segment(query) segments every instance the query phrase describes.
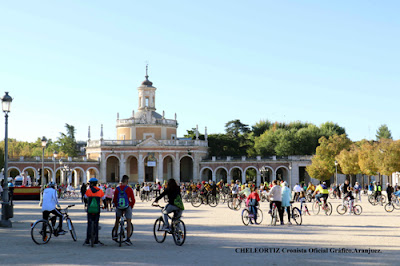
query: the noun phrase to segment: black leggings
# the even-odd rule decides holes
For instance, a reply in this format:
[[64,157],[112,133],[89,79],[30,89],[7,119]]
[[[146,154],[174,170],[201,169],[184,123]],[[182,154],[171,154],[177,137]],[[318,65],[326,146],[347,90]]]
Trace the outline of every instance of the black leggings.
[[285,208],[288,214],[288,222],[290,222],[290,218],[291,218],[290,214],[291,214],[290,210],[290,206],[287,207],[283,207],[283,211],[284,213]]
[[[58,229],[61,230],[62,228],[62,220],[63,216],[59,210],[57,209],[55,209],[51,211],[43,211],[43,218],[44,220],[48,220],[49,218],[50,213],[54,214],[55,216],[59,218],[59,222]],[[53,227],[54,229],[55,223],[55,219],[52,225]]]

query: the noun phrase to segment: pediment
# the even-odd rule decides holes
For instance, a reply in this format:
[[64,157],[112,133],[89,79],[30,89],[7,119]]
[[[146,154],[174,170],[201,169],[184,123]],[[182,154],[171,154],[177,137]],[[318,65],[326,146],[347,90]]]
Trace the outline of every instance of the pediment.
[[161,146],[161,144],[155,139],[153,138],[149,138],[143,141],[139,144],[136,146],[142,146],[146,147],[153,146]]

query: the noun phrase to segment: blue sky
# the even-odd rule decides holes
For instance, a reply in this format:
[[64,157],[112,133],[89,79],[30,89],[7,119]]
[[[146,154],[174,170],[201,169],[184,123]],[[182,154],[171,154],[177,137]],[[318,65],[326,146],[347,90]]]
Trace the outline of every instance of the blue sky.
[[[99,139],[100,125],[104,124],[105,139],[116,139],[115,119],[118,111],[121,119],[130,117],[133,109],[137,109],[137,88],[144,79],[146,62],[149,62],[150,79],[157,88],[156,106],[159,113],[165,110],[167,119],[177,113],[179,125],[178,132],[179,137],[197,124],[202,132],[207,125],[209,133],[223,133],[226,121],[238,119],[251,126],[261,119],[284,122],[299,120],[318,124],[331,120],[344,127],[352,140],[373,139],[380,124],[387,124],[395,139],[400,138],[400,130],[398,104],[400,79],[399,75],[400,19],[398,15],[400,5],[398,1],[70,1],[7,1],[0,5],[0,90],[9,91],[14,100],[9,121],[9,137],[32,141],[41,136],[56,139],[67,122],[77,128],[77,140],[87,140],[87,126],[92,127],[92,139]],[[0,123],[0,137],[4,138],[4,123]]]

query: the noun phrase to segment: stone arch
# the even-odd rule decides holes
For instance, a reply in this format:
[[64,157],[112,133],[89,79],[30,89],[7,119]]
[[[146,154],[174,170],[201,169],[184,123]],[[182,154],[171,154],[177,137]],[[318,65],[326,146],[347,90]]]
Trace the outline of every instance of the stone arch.
[[[89,167],[86,171],[87,182],[90,178],[94,177],[97,178],[99,177],[99,170],[95,167]],[[94,172],[94,175],[92,175],[92,171],[91,170],[95,171]]]
[[265,174],[261,174],[261,182],[266,182],[271,183],[276,177],[274,169],[270,166],[266,165],[262,166],[264,167],[268,170],[267,171]]
[[176,159],[173,155],[167,155],[163,157],[163,163],[162,178],[163,180],[167,180],[173,178],[174,176],[174,163]]
[[37,169],[32,166],[29,166],[25,167],[22,171],[22,173],[24,173],[28,171],[29,170],[33,170],[34,175],[32,176],[29,175],[31,184],[32,186],[35,183],[38,177],[38,173]]
[[[231,179],[235,181],[238,180],[242,183],[245,183],[245,178],[243,173],[243,169],[241,167],[237,166],[233,166],[230,170],[229,173],[229,177],[230,175]],[[238,172],[235,172],[233,171],[237,169],[238,169]]]
[[7,177],[11,177],[10,174],[11,171],[14,170],[18,171],[18,174],[16,175],[20,175],[21,173],[20,169],[18,167],[12,166],[10,168],[10,165],[7,169],[7,173],[6,175]]
[[[221,179],[225,180],[224,181],[224,182],[228,182],[228,174],[229,172],[227,168],[223,166],[220,166],[218,167],[214,170],[216,182],[217,181]],[[226,172],[222,172],[223,169]]]
[[106,182],[110,182],[112,183],[119,182],[119,178],[120,178],[119,174],[120,168],[120,159],[117,155],[113,154],[110,155],[106,157]]
[[[289,168],[283,165],[279,166],[275,169],[275,175],[277,180],[287,181],[285,182],[289,183],[289,175],[290,171]],[[283,169],[285,170],[282,170]]]
[[180,157],[180,181],[183,182],[189,182],[193,180],[193,171],[194,161],[192,156],[188,155],[183,155],[185,156]]
[[[259,174],[259,169],[258,171],[257,167],[253,166],[250,166],[246,167],[243,171],[243,172],[245,176],[246,183],[249,183],[250,181],[254,183],[255,185],[257,182],[257,177]],[[251,169],[255,170],[255,175],[252,174],[254,173],[249,173],[248,175],[247,170],[249,170]]]
[[137,156],[133,154],[129,154],[126,158],[125,163],[126,174],[129,178],[129,182],[131,182],[138,183],[139,174],[138,176],[139,170],[139,160]]
[[[201,181],[208,181],[210,180],[217,181],[213,179],[215,179],[215,177],[213,174],[213,172],[212,168],[211,168],[207,166],[203,167],[200,171],[200,175]],[[207,171],[204,170],[209,170]]]
[[185,154],[181,156],[179,160],[181,160],[185,157],[190,157],[192,160],[193,162],[194,160],[193,156],[192,156],[188,154]]
[[[86,171],[82,168],[78,166],[75,167],[71,169],[74,174],[72,181],[73,181],[73,185],[76,187],[80,187],[81,184],[87,182],[86,177]],[[80,173],[79,173],[76,171],[77,169],[80,170]]]

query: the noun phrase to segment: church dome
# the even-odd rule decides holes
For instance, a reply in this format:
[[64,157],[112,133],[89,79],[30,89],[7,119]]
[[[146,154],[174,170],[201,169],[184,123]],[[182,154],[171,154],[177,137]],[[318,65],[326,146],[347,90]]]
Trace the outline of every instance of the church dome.
[[142,85],[148,86],[152,86],[154,84],[152,82],[148,80],[148,76],[146,74],[146,80],[142,82]]

